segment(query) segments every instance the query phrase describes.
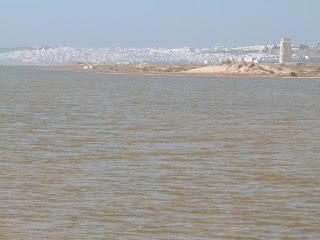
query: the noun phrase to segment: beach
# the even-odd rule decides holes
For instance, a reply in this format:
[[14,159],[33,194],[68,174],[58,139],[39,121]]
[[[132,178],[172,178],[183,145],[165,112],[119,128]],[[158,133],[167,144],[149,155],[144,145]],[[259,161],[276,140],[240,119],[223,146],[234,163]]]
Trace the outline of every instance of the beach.
[[234,77],[238,76],[255,77],[285,77],[316,78],[320,78],[320,64],[291,64],[287,65],[281,64],[269,64],[247,63],[230,62],[216,65],[201,65],[189,64],[173,65],[163,64],[165,65],[157,64],[121,64],[85,65],[81,64],[59,65],[41,65],[39,67],[59,69],[67,69],[88,72],[96,72],[114,74],[152,75],[173,75],[196,76],[227,76]]

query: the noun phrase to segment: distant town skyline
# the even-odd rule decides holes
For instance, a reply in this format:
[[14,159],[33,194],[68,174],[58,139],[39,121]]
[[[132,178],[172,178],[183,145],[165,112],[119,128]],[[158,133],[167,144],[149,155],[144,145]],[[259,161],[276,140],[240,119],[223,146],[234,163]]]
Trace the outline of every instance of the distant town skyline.
[[188,47],[241,46],[259,44],[267,44],[278,43],[281,37],[287,37],[292,39],[293,43],[315,44],[320,42],[320,29],[316,26],[320,21],[320,1],[316,0],[271,0],[267,1],[257,0],[171,0],[140,0],[132,1],[126,0],[110,1],[96,0],[88,1],[80,0],[56,1],[24,0],[0,0],[0,30],[1,34],[0,43],[0,48],[14,47],[49,46],[98,47],[166,47],[170,48],[187,46]]

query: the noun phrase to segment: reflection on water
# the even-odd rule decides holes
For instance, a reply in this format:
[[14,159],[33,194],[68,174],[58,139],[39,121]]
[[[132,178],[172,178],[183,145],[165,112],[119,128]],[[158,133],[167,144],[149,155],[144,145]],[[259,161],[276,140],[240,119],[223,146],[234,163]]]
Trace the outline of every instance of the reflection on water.
[[106,75],[100,74],[42,70],[27,68],[1,67],[0,75],[0,239],[228,239],[319,239],[320,232],[320,79],[277,79],[144,76]]

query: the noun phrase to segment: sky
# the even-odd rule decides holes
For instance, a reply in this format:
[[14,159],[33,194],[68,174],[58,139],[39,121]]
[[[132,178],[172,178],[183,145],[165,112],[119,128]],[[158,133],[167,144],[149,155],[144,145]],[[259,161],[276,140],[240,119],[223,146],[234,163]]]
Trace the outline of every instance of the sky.
[[217,46],[240,46],[256,44],[266,44],[278,42],[281,37],[289,37],[296,43],[320,43],[320,0],[314,0],[0,0],[0,48],[15,47],[49,46],[54,47],[62,46],[81,47],[198,47],[203,48]]

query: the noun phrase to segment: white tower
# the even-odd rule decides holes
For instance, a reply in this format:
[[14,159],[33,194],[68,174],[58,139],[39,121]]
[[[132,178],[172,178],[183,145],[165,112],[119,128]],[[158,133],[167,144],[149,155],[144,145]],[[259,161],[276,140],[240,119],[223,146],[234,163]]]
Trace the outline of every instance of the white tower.
[[292,46],[291,39],[286,38],[282,38],[280,44],[280,54],[279,63],[282,64],[286,64],[291,62],[292,52]]

